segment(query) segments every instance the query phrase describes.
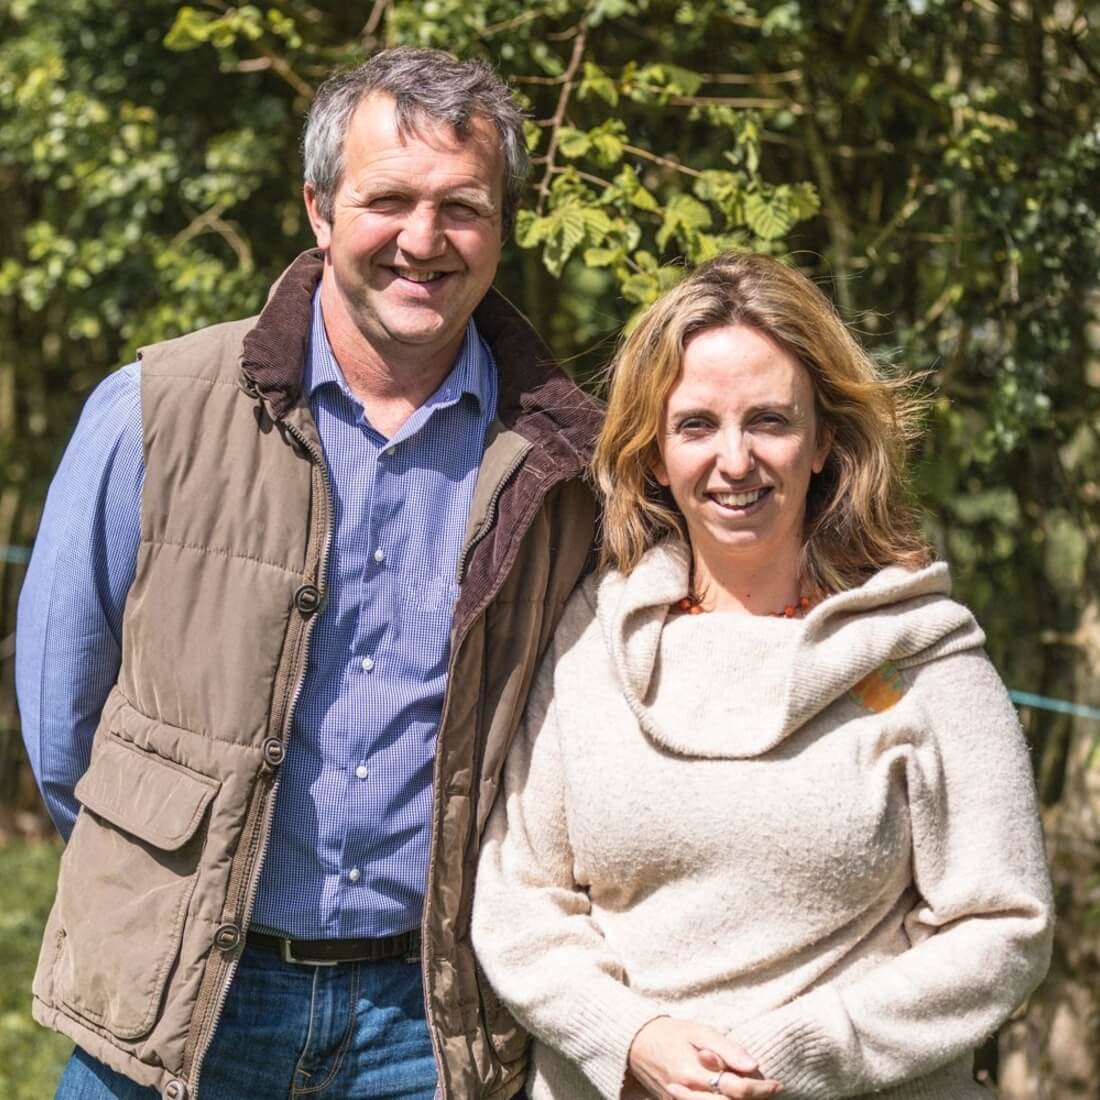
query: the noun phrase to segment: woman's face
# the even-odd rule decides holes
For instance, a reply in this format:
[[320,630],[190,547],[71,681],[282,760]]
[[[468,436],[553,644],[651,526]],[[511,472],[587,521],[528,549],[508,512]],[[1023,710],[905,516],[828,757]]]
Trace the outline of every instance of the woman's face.
[[807,492],[812,474],[822,471],[830,444],[817,419],[812,381],[802,365],[761,331],[736,324],[699,331],[686,346],[680,378],[669,395],[659,441],[660,459],[653,470],[658,481],[669,488],[683,516],[695,552],[716,563],[725,556],[756,567],[769,559],[787,562],[800,551]]

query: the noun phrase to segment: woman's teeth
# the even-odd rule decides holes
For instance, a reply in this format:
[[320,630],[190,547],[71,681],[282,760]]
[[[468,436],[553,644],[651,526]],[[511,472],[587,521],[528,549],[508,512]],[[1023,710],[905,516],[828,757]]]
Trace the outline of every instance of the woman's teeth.
[[767,490],[763,487],[752,491],[737,493],[712,493],[712,497],[720,504],[727,507],[745,507],[756,502],[764,496]]

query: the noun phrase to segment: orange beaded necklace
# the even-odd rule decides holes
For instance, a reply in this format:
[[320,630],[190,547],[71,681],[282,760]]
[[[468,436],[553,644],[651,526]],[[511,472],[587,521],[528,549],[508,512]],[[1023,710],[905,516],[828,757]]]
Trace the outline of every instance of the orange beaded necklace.
[[[781,610],[774,611],[769,613],[772,617],[789,618],[802,617],[812,607],[821,600],[822,595],[819,591],[812,596],[806,595],[801,596],[797,603],[785,605]],[[707,610],[702,605],[701,597],[691,593],[672,605],[673,610],[693,615],[703,613]]]

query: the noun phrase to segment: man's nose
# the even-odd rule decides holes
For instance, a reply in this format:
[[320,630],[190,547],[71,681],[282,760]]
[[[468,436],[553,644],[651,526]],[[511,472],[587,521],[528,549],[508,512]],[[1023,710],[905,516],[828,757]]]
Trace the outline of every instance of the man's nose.
[[423,259],[433,258],[442,254],[446,246],[440,211],[434,206],[420,203],[409,212],[404,220],[396,242],[403,253]]

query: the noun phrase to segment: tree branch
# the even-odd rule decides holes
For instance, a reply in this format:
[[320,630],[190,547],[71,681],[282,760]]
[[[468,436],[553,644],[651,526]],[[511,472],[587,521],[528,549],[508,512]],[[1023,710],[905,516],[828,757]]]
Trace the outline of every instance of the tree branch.
[[577,26],[571,58],[563,77],[562,88],[555,113],[551,121],[551,132],[546,157],[546,169],[538,188],[536,212],[541,216],[543,212],[553,174],[560,130],[564,122],[568,104],[574,85],[574,78],[579,68],[586,46],[588,29],[587,20],[583,18]]
[[177,247],[207,232],[214,232],[221,236],[237,256],[241,269],[246,272],[251,272],[254,268],[254,262],[249,244],[231,224],[223,220],[221,216],[228,207],[227,203],[221,202],[201,213],[170,241],[170,247]]
[[[554,176],[568,172],[573,172],[580,179],[593,184],[603,189],[609,188],[613,186],[613,182],[598,176],[577,169],[572,166],[568,167],[554,166],[553,171]],[[546,158],[539,158],[538,163],[543,163]]]
[[750,85],[774,83],[795,82],[802,78],[802,69],[791,69],[779,72],[747,74],[731,73],[700,74],[706,83],[725,84]]
[[653,153],[647,150],[628,144],[623,144],[624,151],[650,161],[675,170],[683,174],[702,179],[704,173],[688,167],[679,162]]
[[[851,254],[852,234],[842,202],[837,191],[832,170],[822,137],[812,113],[807,112],[804,116],[802,126],[811,163],[815,173],[834,250],[837,296],[843,311],[850,312],[853,304],[848,277],[851,270]],[[807,104],[813,103],[808,84],[802,82],[803,96]]]
[[375,0],[369,17],[360,34],[360,40],[366,45],[370,45],[375,42],[378,29],[392,0]]
[[931,189],[925,187],[918,197],[919,172],[915,170],[910,176],[907,182],[905,199],[895,214],[865,248],[864,253],[869,262],[878,260],[878,248],[914,215]]
[[513,30],[536,20],[548,14],[548,8],[530,10],[514,18],[486,26],[480,33],[481,38],[488,37],[500,32]]

